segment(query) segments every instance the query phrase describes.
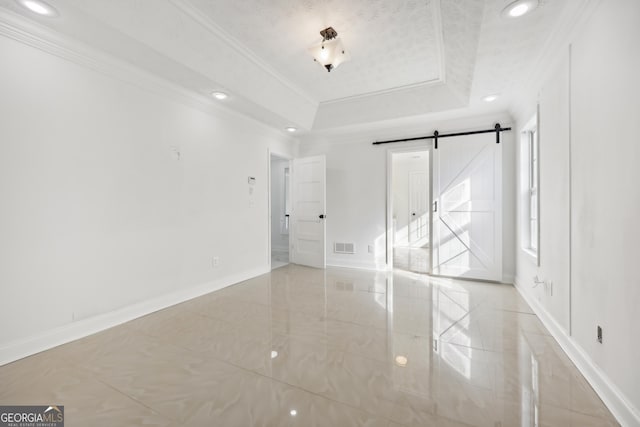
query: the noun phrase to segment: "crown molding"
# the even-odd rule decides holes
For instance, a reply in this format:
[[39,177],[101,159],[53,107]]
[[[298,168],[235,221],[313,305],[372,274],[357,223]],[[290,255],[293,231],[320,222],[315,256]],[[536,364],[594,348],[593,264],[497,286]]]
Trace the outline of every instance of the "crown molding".
[[159,96],[196,109],[204,113],[216,115],[224,114],[250,121],[264,129],[281,136],[284,132],[275,126],[271,126],[255,118],[215,102],[208,96],[185,88],[106,53],[70,37],[64,36],[47,27],[30,20],[16,13],[0,7],[0,36],[4,36],[44,52],[118,80]]
[[362,99],[390,93],[421,88],[444,83],[440,77],[439,78],[396,87],[349,96],[341,98],[338,98],[320,102],[320,105],[328,105]]
[[250,49],[211,20],[208,16],[192,3],[188,0],[169,0],[173,5],[180,10],[213,35],[221,40],[245,58],[257,66],[265,72],[298,95],[302,97],[316,107],[320,103],[308,93],[298,86],[293,83],[264,61]]

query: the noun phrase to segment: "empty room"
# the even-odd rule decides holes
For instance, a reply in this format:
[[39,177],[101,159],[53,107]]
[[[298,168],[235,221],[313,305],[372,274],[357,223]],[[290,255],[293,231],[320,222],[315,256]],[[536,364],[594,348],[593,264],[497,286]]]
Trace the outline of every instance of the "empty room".
[[640,235],[640,0],[0,0],[0,427],[141,426],[187,427],[230,426],[640,427],[640,268],[638,262]]

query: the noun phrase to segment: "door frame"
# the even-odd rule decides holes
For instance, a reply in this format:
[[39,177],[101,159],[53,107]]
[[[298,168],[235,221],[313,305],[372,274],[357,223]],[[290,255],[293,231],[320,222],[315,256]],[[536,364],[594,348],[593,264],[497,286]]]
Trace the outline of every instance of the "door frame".
[[429,265],[427,274],[432,275],[433,243],[433,208],[433,144],[432,139],[420,142],[414,142],[405,144],[401,147],[387,149],[386,174],[386,230],[386,260],[387,270],[393,270],[393,250],[394,244],[393,221],[393,155],[402,153],[424,151],[428,152],[429,172],[428,170],[429,184],[429,194],[428,198],[429,214]]
[[[291,179],[291,170],[292,156],[267,147],[267,207],[268,205],[267,214],[267,219],[268,229],[267,238],[267,262],[269,267],[269,271],[271,271],[272,265],[271,259],[272,255],[272,235],[271,218],[272,214],[271,195],[272,190],[271,187],[272,177],[271,162],[272,156],[280,158],[289,162],[289,168],[290,172],[289,179]],[[289,260],[291,256],[290,252],[291,250],[291,233],[289,233],[289,241],[288,245],[289,255]]]

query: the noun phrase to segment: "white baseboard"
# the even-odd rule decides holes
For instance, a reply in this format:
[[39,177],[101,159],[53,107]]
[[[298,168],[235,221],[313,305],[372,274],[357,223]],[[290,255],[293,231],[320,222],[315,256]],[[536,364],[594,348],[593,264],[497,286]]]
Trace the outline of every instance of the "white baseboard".
[[515,279],[514,284],[520,294],[530,306],[564,351],[593,388],[620,424],[624,427],[640,427],[640,411],[631,404],[626,397],[602,370],[598,367],[584,350],[561,326],[538,301],[534,298]]
[[267,266],[228,276],[150,299],[109,312],[78,321],[63,325],[47,331],[5,344],[0,349],[0,366],[14,361],[52,348],[93,334],[143,316],[200,296],[252,278],[270,272]]

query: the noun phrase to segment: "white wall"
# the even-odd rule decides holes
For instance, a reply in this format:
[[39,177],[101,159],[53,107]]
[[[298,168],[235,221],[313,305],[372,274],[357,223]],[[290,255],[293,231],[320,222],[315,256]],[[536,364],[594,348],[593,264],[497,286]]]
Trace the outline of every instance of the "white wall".
[[[0,201],[0,364],[48,345],[54,345],[71,337],[63,329],[76,322],[170,295],[187,295],[189,289],[207,290],[207,284],[221,286],[237,278],[268,271],[268,238],[267,185],[268,147],[289,154],[293,145],[283,134],[221,109],[216,114],[208,114],[9,39],[0,36],[0,118]],[[253,198],[248,194],[247,176],[257,177]],[[212,268],[213,256],[220,256],[219,268]],[[170,147],[179,147],[179,161]],[[109,326],[108,319],[93,329]],[[53,330],[57,338],[44,339]],[[74,335],[83,333],[76,327]]]
[[[428,121],[416,128],[389,128],[374,132],[354,131],[303,137],[299,148],[300,156],[326,154],[327,164],[327,264],[353,267],[374,268],[385,268],[386,190],[387,151],[392,148],[426,147],[428,142],[419,142],[373,146],[372,141],[430,134],[436,129],[441,133],[465,130],[490,129],[497,121],[507,127],[511,119],[503,114],[452,120]],[[503,281],[512,282],[515,272],[515,132],[505,132],[502,136],[503,144]],[[334,254],[332,246],[336,242],[356,242],[356,253],[352,255]],[[367,250],[369,244],[375,246],[375,254],[369,254]]]
[[[334,144],[320,142],[300,145],[300,157],[326,154],[326,245],[327,249],[326,260],[327,265],[333,265],[366,268],[375,268],[385,264],[385,220],[386,192],[385,151],[372,149],[369,142],[350,144]],[[356,254],[333,254],[333,246],[335,242],[354,242]],[[368,245],[375,245],[375,254],[368,253]]]
[[[528,242],[528,201],[529,193],[528,188],[527,145],[524,140],[517,145],[520,149],[518,215],[519,220],[517,272],[518,282],[528,288],[530,294],[545,306],[564,330],[569,331],[570,265],[569,237],[570,223],[569,168],[570,164],[569,75],[569,49],[567,48],[554,72],[547,80],[539,91],[538,102],[540,106],[538,119],[539,133],[539,192],[540,220],[539,260],[533,259],[524,249]],[[520,131],[536,113],[536,101],[533,100],[529,113],[517,123]],[[543,285],[534,286],[534,276],[548,283],[547,288]]]
[[289,161],[287,160],[272,157],[271,162],[271,246],[272,250],[285,251],[289,251],[289,233],[283,233],[283,222],[285,218],[285,169],[289,167]]
[[[518,250],[517,281],[520,290],[533,304],[538,314],[555,328],[556,336],[623,425],[640,425],[640,371],[637,366],[640,355],[640,344],[636,327],[640,302],[640,271],[637,267],[638,243],[640,239],[640,190],[639,145],[640,83],[637,77],[640,66],[640,52],[636,44],[640,37],[640,2],[633,0],[602,1],[564,48],[562,58],[545,81],[537,88],[540,107],[540,181],[541,254],[539,269],[522,250]],[[533,288],[531,277],[536,274],[553,283],[554,296],[545,293],[543,287]],[[530,109],[519,114],[518,123],[522,126],[537,103],[535,97],[527,99]],[[596,340],[596,325],[603,326],[604,340],[600,345]]]

